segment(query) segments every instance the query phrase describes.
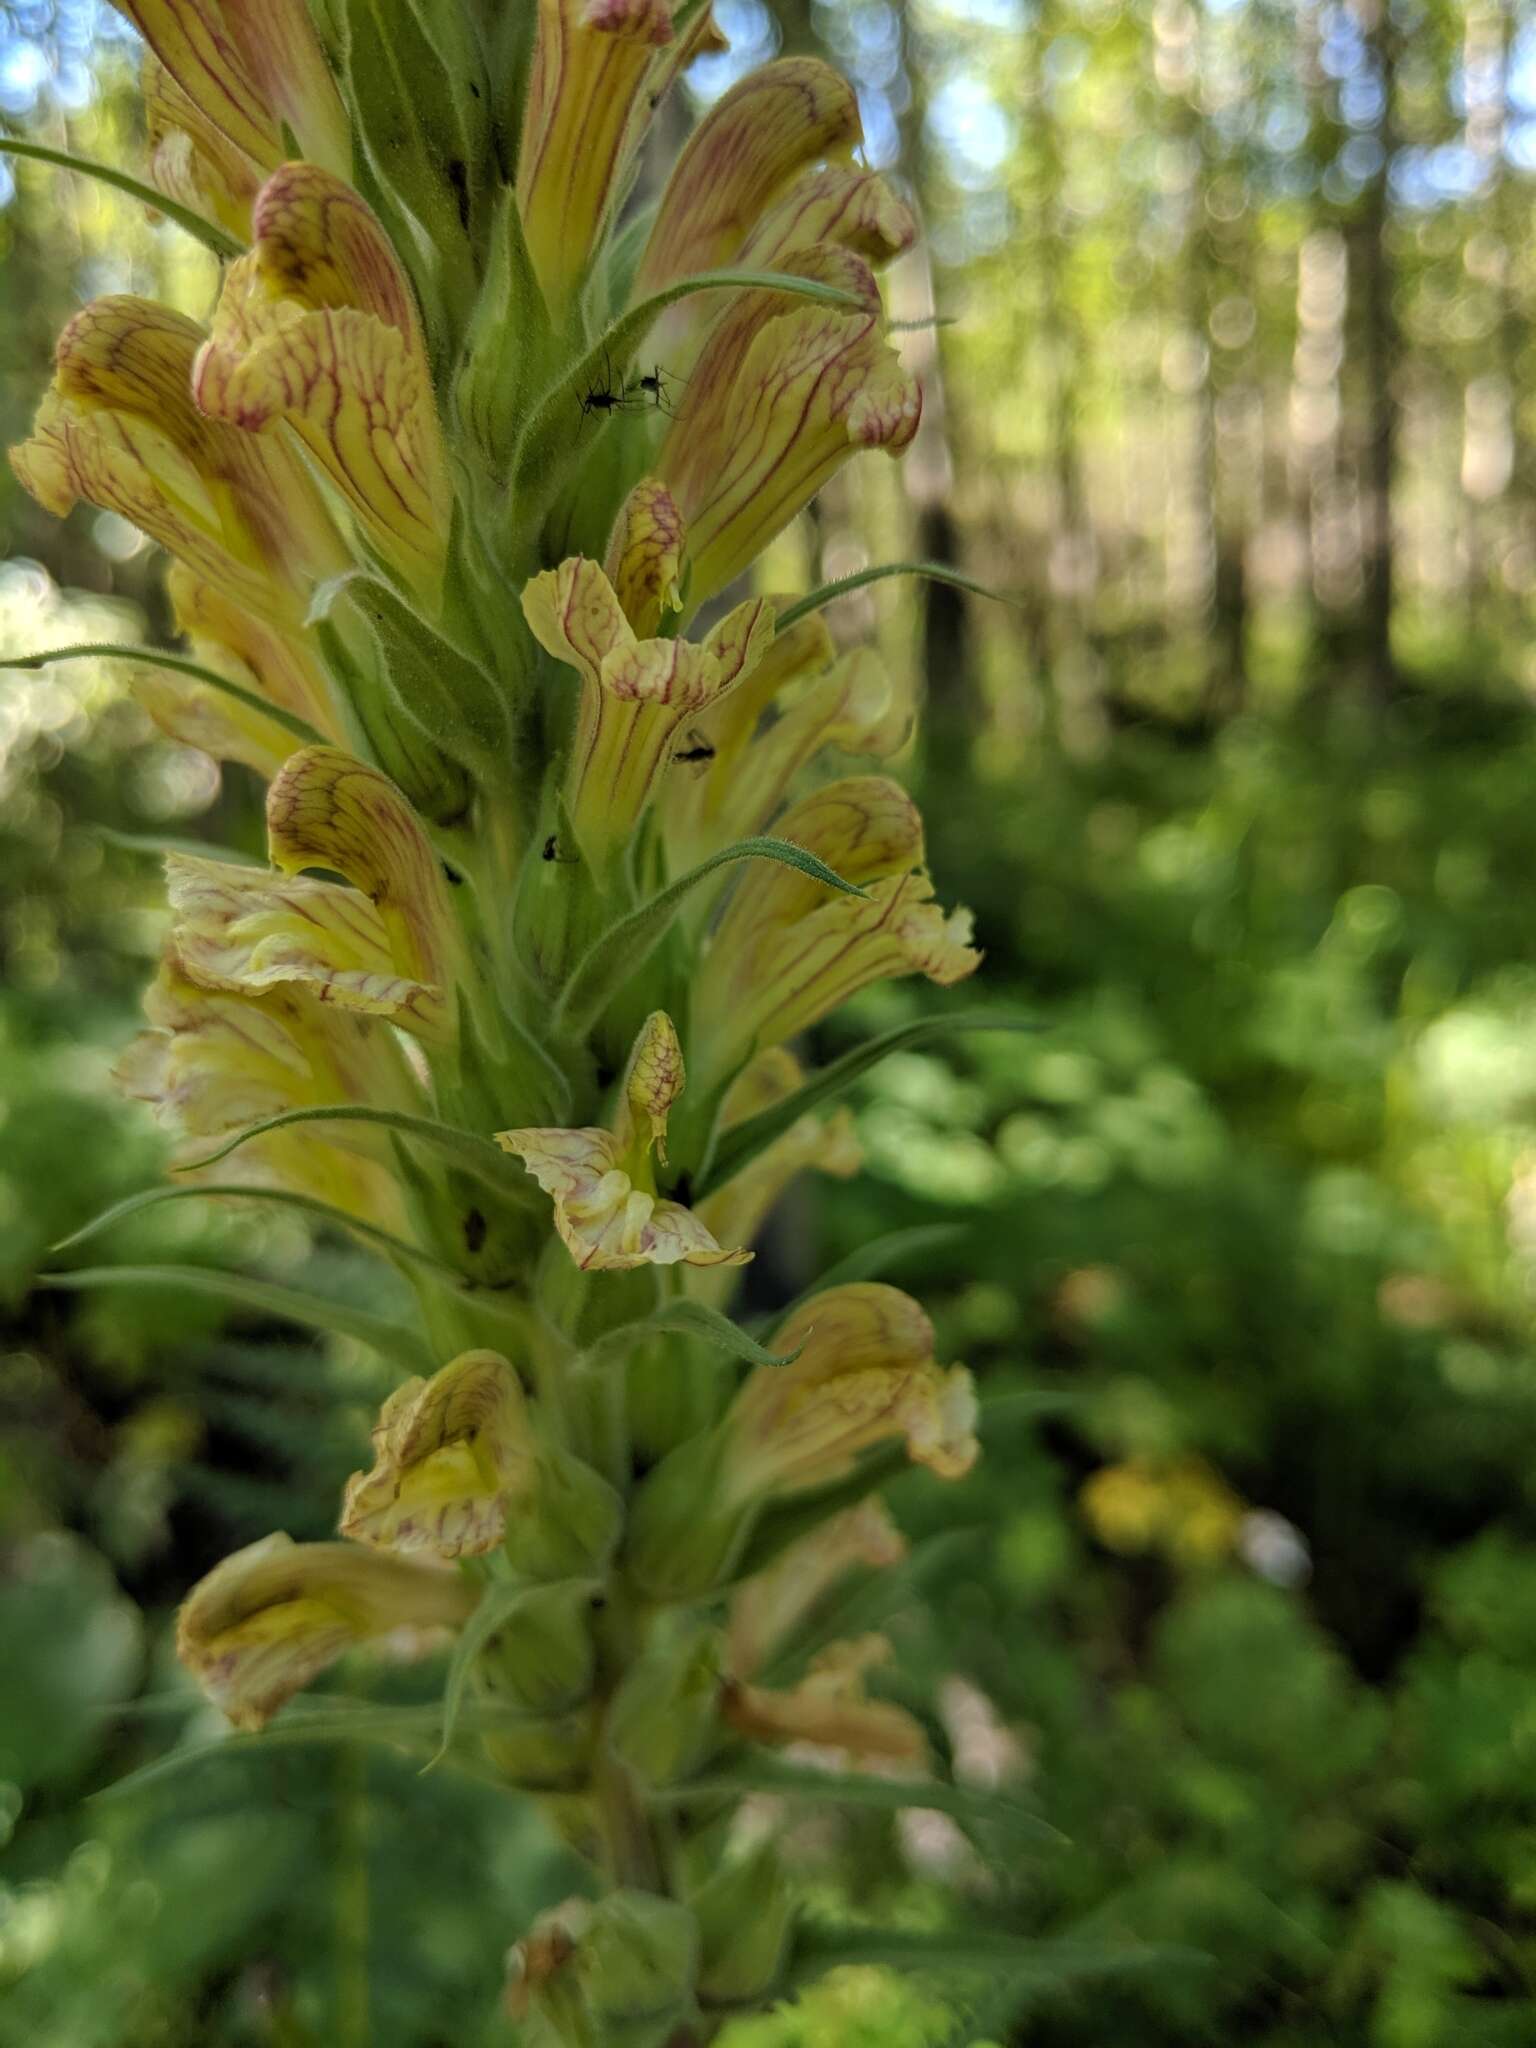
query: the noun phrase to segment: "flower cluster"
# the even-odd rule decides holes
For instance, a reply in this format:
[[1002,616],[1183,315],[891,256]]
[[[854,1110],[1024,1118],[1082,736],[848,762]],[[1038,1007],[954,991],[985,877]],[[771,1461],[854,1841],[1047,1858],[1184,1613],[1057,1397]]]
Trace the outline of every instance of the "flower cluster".
[[814,1294],[761,1347],[721,1314],[772,1204],[797,1173],[854,1171],[853,1132],[789,1047],[847,997],[893,975],[955,983],[978,965],[966,913],[937,905],[915,806],[883,772],[912,719],[871,653],[839,650],[815,605],[740,587],[758,554],[852,455],[909,444],[922,402],[889,337],[877,273],[917,232],[901,197],[860,161],[855,95],[825,64],[784,58],[743,79],[705,113],[649,207],[639,188],[652,116],[694,56],[719,40],[699,0],[539,0],[488,33],[489,9],[421,0],[118,0],[143,36],[150,181],[239,245],[204,323],[130,295],[97,299],[70,321],[16,475],[47,508],[106,507],[161,544],[190,665],[142,665],[134,688],[159,726],[266,780],[267,863],[172,855],[165,955],[119,1077],[173,1135],[176,1165],[272,1200],[295,1200],[395,1254],[419,1295],[422,1371],[389,1397],[331,1543],[265,1539],[219,1565],[181,1611],[181,1657],[238,1726],[257,1728],[343,1653],[405,1626],[455,1630],[494,1598],[473,1662],[489,1758],[517,1784],[560,1795],[561,1825],[608,1870],[610,1898],[528,1938],[518,1996],[556,2039],[661,1979],[667,2016],[770,1991],[787,1930],[777,1865],[706,1874],[650,1837],[644,1790],[790,1740],[920,1768],[918,1723],[864,1689],[882,1642],[816,1643],[817,1598],[840,1572],[900,1554],[872,1493],[905,1460],[957,1479],[976,1455],[974,1398],[913,1300],[870,1282]]

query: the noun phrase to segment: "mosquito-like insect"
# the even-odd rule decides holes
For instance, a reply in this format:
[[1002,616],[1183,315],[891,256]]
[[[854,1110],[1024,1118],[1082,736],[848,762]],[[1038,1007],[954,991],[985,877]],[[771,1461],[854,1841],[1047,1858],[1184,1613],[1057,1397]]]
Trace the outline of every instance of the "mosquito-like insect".
[[626,389],[626,396],[638,395],[642,401],[647,400],[668,417],[673,418],[670,387],[672,383],[685,380],[675,379],[658,364],[635,379]]
[[635,410],[645,402],[643,396],[627,388],[615,376],[612,362],[605,359],[605,374],[602,382],[590,384],[580,401],[581,416],[604,415]]
[[552,832],[543,843],[542,858],[545,862],[556,862],[562,864],[574,864],[580,857],[574,854],[564,854],[560,851],[557,835]]

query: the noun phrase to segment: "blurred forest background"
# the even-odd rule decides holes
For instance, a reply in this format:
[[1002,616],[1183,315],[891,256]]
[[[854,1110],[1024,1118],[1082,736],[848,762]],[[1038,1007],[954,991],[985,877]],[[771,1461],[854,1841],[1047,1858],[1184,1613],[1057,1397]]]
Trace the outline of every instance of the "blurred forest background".
[[[1057,1835],[971,1815],[857,1813],[795,1831],[827,1900],[884,1924],[1180,1943],[1208,1960],[1060,1984],[842,1974],[793,2009],[734,2029],[729,2048],[1101,2048],[1529,2048],[1536,2039],[1536,721],[1536,5],[1492,0],[716,0],[734,50],[691,74],[700,101],[774,48],[823,50],[859,81],[872,159],[917,192],[929,240],[891,287],[930,392],[923,434],[905,465],[862,464],[776,550],[779,588],[913,553],[948,560],[1018,600],[996,606],[887,583],[844,602],[840,627],[919,667],[929,706],[917,769],[941,893],[976,906],[989,1000],[1035,1025],[885,1062],[857,1100],[868,1173],[833,1201],[803,1189],[752,1279],[766,1308],[878,1232],[913,1230],[896,1277],[935,1308],[946,1352],[1021,1399],[964,1496],[896,1490],[914,1557],[887,1598],[911,1696],[935,1698],[957,1778],[1031,1808]],[[260,842],[254,787],[156,735],[112,667],[0,673],[0,1836],[0,2048],[474,2048],[509,2038],[493,2012],[502,1948],[572,1877],[526,1810],[483,1784],[354,1747],[227,1746],[171,1665],[166,1626],[178,1596],[223,1553],[275,1527],[321,1536],[381,1391],[365,1358],[179,1288],[45,1285],[55,1267],[226,1266],[354,1299],[365,1280],[345,1247],[253,1210],[177,1204],[56,1257],[48,1247],[159,1171],[159,1140],[109,1083],[160,938],[157,874],[136,837]],[[67,312],[100,290],[148,290],[202,314],[214,283],[204,252],[98,184],[0,157],[0,430],[22,436]],[[0,476],[0,654],[163,630],[154,554],[110,514],[54,523]],[[99,0],[0,4],[0,125],[138,170],[132,35]],[[380,1698],[432,1698],[431,1670],[348,1673]],[[863,1000],[862,1026],[911,1015],[928,994],[899,984]]]

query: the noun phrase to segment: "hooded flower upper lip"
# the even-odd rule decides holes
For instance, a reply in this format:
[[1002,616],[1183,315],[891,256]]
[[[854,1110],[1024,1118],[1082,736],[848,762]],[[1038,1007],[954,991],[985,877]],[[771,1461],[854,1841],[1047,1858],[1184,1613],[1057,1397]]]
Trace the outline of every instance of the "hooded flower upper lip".
[[196,403],[205,415],[256,433],[286,421],[347,502],[380,552],[421,591],[431,591],[441,570],[452,499],[426,349],[411,287],[384,231],[362,199],[344,182],[312,163],[283,164],[260,190],[253,213],[254,247],[228,271],[209,338],[199,351],[192,375]]
[[650,1157],[653,1147],[663,1160],[668,1112],[684,1087],[683,1059],[671,1019],[659,1012],[648,1019],[637,1038],[622,1089],[615,1129],[526,1128],[497,1133],[497,1143],[518,1157],[554,1201],[556,1229],[582,1269],[626,1269],[644,1264],[737,1265],[751,1258],[750,1251],[723,1249],[696,1215],[680,1203],[657,1196]]
[[58,339],[54,382],[39,408],[31,439],[9,451],[18,479],[46,508],[63,517],[79,498],[120,514],[237,604],[261,617],[291,625],[301,618],[314,582],[343,568],[350,558],[296,452],[249,436],[201,416],[191,400],[191,366],[204,337],[195,323],[156,303],[120,294],[95,300],[73,317]]

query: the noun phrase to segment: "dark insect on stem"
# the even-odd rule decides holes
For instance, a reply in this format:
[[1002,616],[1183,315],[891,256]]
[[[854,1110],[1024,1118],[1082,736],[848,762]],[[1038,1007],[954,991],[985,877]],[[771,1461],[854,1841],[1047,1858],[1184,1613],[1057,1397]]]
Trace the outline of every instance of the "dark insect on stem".
[[564,855],[560,852],[557,835],[552,832],[543,843],[542,852],[542,859],[547,862],[557,862],[563,864],[571,864],[578,861],[579,855]]
[[674,752],[672,758],[673,762],[704,765],[715,757],[716,749],[696,727],[691,727],[686,734],[687,746]]

